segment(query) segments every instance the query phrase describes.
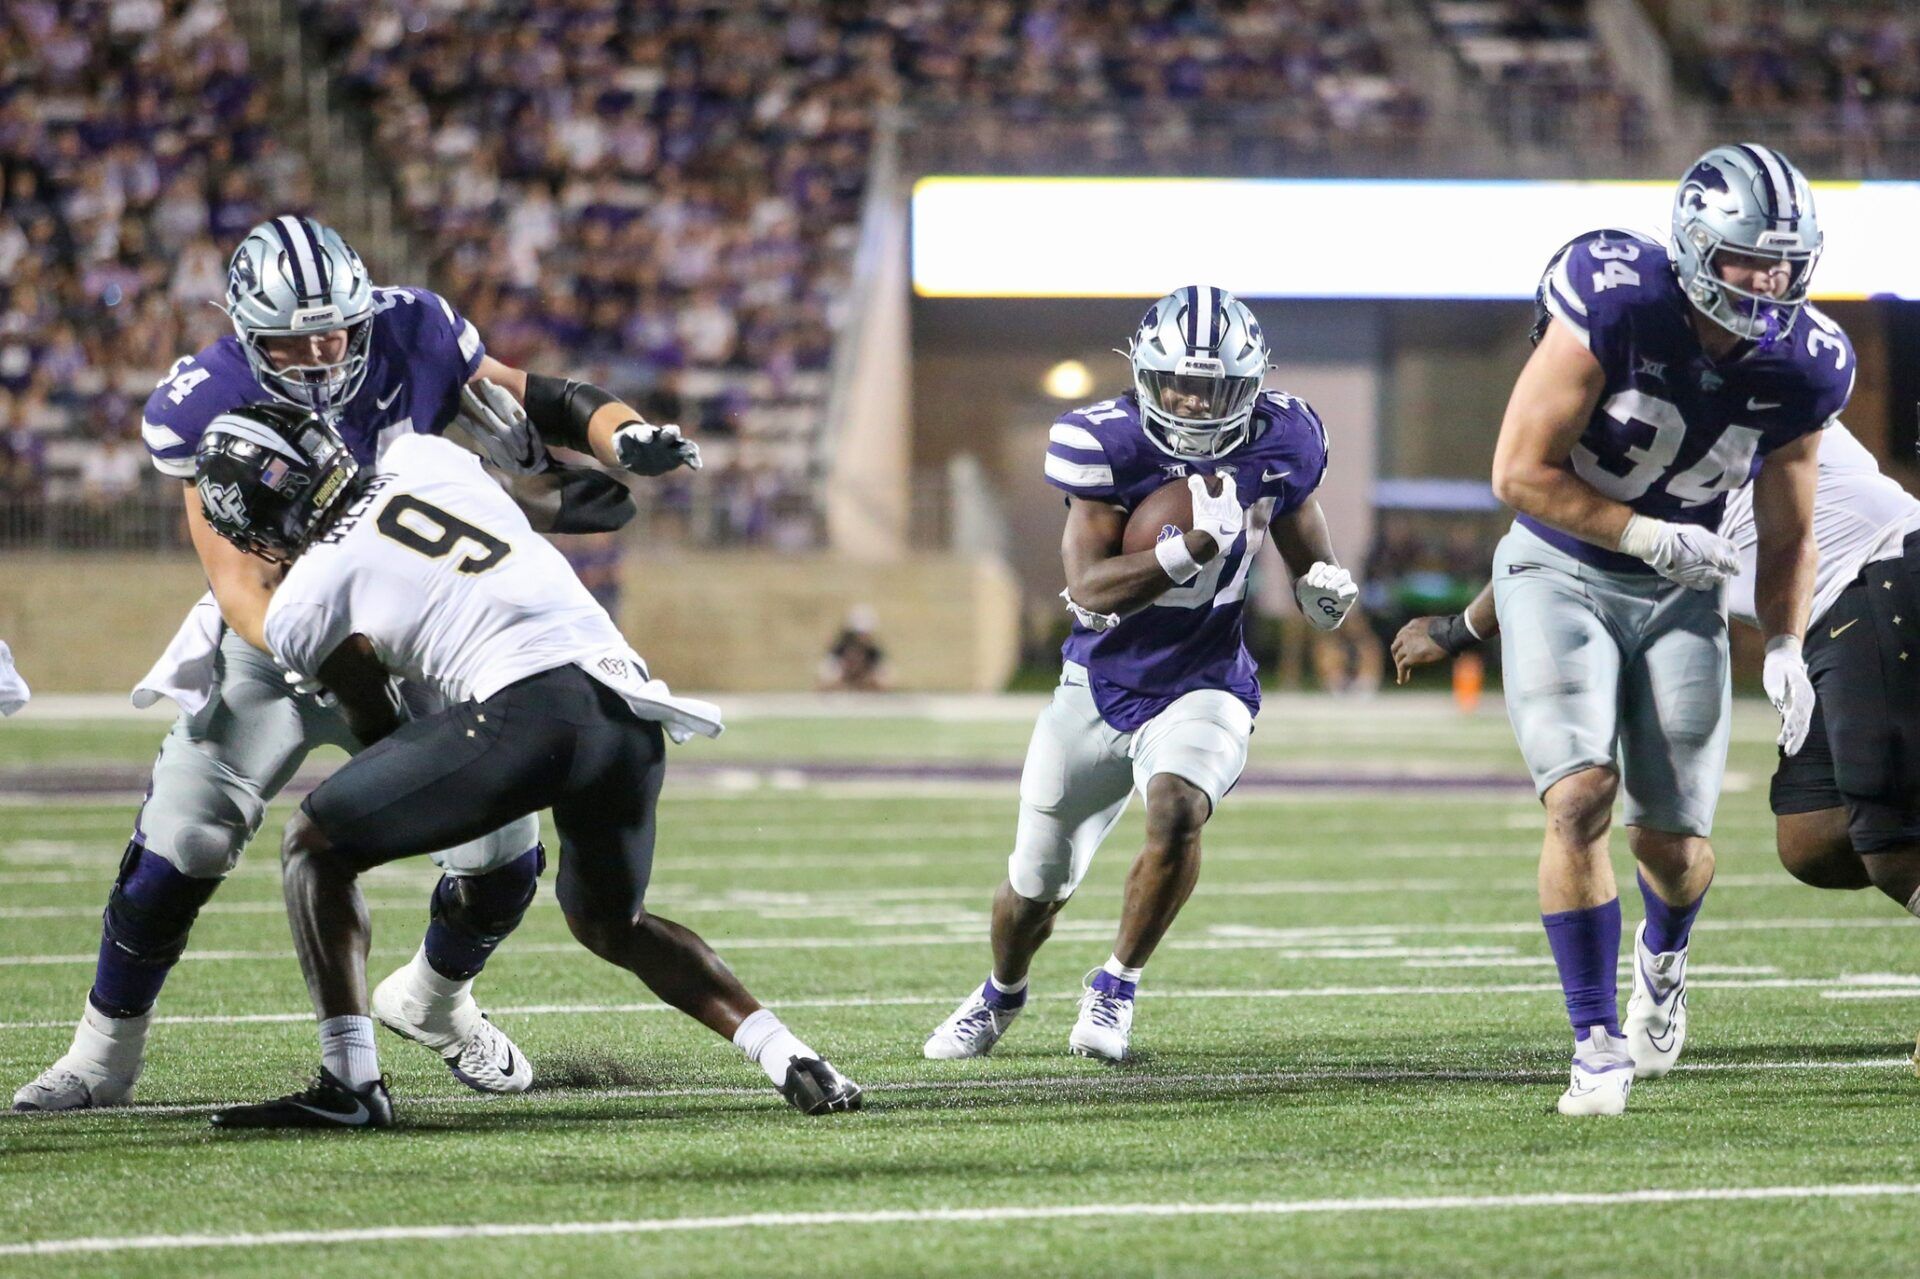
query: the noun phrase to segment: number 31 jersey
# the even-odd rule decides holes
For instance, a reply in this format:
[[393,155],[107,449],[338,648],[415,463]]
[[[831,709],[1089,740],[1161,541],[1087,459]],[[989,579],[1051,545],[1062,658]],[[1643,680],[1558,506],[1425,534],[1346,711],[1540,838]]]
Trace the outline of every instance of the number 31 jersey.
[[437,437],[413,434],[394,439],[364,491],[295,562],[269,602],[264,635],[274,657],[289,671],[311,680],[340,643],[355,633],[365,635],[386,669],[423,683],[453,703],[484,699],[517,680],[568,664],[597,661],[610,652],[631,653],[610,617],[586,590],[558,550],[532,530],[524,515],[467,450]]
[[[1846,406],[1855,374],[1854,351],[1843,329],[1811,305],[1803,307],[1792,329],[1767,342],[1742,344],[1731,357],[1715,362],[1703,351],[1691,324],[1693,312],[1662,244],[1632,232],[1612,229],[1585,234],[1567,245],[1549,265],[1537,298],[1543,312],[1589,348],[1604,370],[1605,384],[1598,407],[1572,453],[1572,469],[1596,490],[1652,518],[1713,528],[1719,526],[1729,493],[1747,485],[1765,454],[1823,428]],[[1654,571],[1640,559],[1593,545],[1522,515],[1517,522],[1582,561],[1613,571],[1645,574]]]
[[1303,400],[1268,390],[1257,397],[1249,440],[1216,460],[1179,458],[1161,449],[1144,431],[1134,393],[1069,412],[1052,425],[1045,465],[1046,481],[1070,495],[1130,510],[1160,487],[1189,475],[1232,475],[1246,516],[1242,533],[1225,553],[1210,560],[1190,583],[1174,587],[1106,632],[1094,632],[1076,623],[1063,647],[1063,659],[1087,667],[1090,691],[1105,721],[1120,732],[1134,731],[1185,694],[1202,688],[1229,691],[1258,713],[1260,694],[1255,665],[1243,642],[1243,623],[1249,574],[1272,519],[1295,511],[1311,498],[1325,474],[1329,454],[1321,420]]

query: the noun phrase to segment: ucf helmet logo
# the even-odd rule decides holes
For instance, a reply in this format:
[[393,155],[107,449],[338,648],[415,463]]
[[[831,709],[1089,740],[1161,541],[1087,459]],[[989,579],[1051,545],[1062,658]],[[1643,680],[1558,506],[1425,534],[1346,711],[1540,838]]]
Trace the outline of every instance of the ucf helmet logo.
[[247,510],[238,486],[232,483],[218,484],[203,478],[198,481],[196,487],[203,507],[211,520],[231,526],[244,526],[247,518]]

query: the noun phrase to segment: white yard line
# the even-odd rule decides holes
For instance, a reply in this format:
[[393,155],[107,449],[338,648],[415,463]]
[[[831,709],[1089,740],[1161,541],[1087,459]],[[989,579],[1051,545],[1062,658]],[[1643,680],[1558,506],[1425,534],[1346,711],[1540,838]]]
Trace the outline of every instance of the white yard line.
[[323,1230],[161,1235],[98,1236],[0,1244],[0,1256],[37,1256],[218,1248],[241,1249],[298,1246],[520,1238],[628,1235],[915,1224],[961,1224],[1069,1220],[1314,1216],[1393,1213],[1465,1214],[1499,1210],[1581,1207],[1616,1208],[1677,1204],[1920,1197],[1920,1183],[1859,1183],[1799,1186],[1697,1187],[1496,1195],[1381,1196],[1287,1200],[999,1205],[858,1211],[785,1212],[617,1220],[498,1223],[477,1222]]
[[[1433,998],[1468,996],[1560,994],[1558,982],[1523,983],[1436,985],[1339,985],[1310,987],[1143,989],[1139,997],[1148,1000],[1244,1000],[1263,1001],[1304,999]],[[1864,989],[1898,991],[1920,998],[1920,977],[1897,974],[1855,974],[1834,978],[1717,978],[1691,982],[1692,989],[1725,990]],[[943,1007],[952,1005],[960,991],[929,995],[821,997],[767,1000],[776,1009]],[[561,1003],[496,1006],[488,1010],[494,1017],[523,1016],[645,1014],[675,1011],[669,1005],[653,1002]],[[234,1025],[308,1022],[311,1012],[156,1016],[154,1025]],[[67,1028],[73,1023],[66,1020],[0,1021],[0,1031]],[[1038,998],[1078,999],[1078,991],[1062,991]]]

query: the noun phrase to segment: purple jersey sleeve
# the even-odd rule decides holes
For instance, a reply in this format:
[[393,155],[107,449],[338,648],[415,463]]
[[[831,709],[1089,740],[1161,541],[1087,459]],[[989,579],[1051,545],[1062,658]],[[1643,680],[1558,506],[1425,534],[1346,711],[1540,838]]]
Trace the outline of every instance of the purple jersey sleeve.
[[1844,410],[1850,399],[1856,372],[1856,357],[1850,339],[1843,328],[1809,303],[1802,311],[1790,337],[1793,345],[1793,361],[1805,378],[1806,398],[1803,419],[1806,430],[1820,430],[1831,424]]
[[1108,414],[1114,421],[1128,416],[1110,402],[1075,410],[1060,417],[1050,429],[1044,471],[1046,481],[1073,497],[1112,503],[1121,501],[1116,481],[1112,458],[1098,428]]
[[1572,241],[1550,262],[1541,290],[1541,301],[1550,316],[1562,324],[1607,367],[1620,357],[1631,342],[1634,308],[1664,302],[1670,283],[1665,249],[1651,239],[1626,230],[1607,229],[1588,233]]
[[445,359],[447,368],[457,370],[459,383],[463,384],[475,374],[486,351],[478,330],[442,296],[424,288],[407,287],[382,291],[405,296],[417,306],[403,306],[395,317],[411,324],[411,340],[408,344],[415,361]]
[[152,392],[142,411],[141,435],[154,466],[164,474],[180,479],[192,479],[194,451],[204,430],[217,414],[265,398],[234,338],[228,336],[195,354],[177,361]]

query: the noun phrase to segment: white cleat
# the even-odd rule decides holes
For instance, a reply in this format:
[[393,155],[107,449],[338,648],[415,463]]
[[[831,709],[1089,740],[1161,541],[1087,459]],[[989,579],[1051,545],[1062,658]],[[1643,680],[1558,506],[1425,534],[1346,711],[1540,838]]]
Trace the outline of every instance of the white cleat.
[[33,1080],[17,1090],[12,1099],[12,1110],[20,1112],[52,1112],[92,1109],[129,1104],[137,1077],[107,1078],[99,1076],[68,1055],[62,1057]]
[[1088,974],[1079,1007],[1079,1016],[1069,1038],[1070,1051],[1076,1055],[1114,1062],[1127,1058],[1135,1001],[1096,990],[1091,983],[1099,969]]
[[502,1030],[490,1023],[469,992],[444,1004],[428,1004],[409,993],[408,970],[405,966],[381,982],[372,995],[371,1010],[374,1018],[393,1032],[437,1052],[458,1080],[478,1092],[504,1094],[525,1092],[533,1083],[533,1071],[527,1057]]
[[1002,1009],[986,1002],[984,984],[974,992],[928,1036],[923,1047],[923,1057],[932,1060],[961,1060],[987,1056],[1017,1017],[1022,1008]]
[[1614,1038],[1602,1027],[1592,1027],[1587,1042],[1576,1042],[1569,1086],[1557,1103],[1558,1113],[1571,1116],[1623,1115],[1634,1078],[1634,1064],[1623,1040]]
[[1657,1079],[1668,1073],[1679,1059],[1686,1037],[1688,1015],[1685,977],[1688,949],[1654,955],[1643,944],[1645,921],[1636,930],[1632,991],[1623,1028],[1635,1068],[1635,1079]]

